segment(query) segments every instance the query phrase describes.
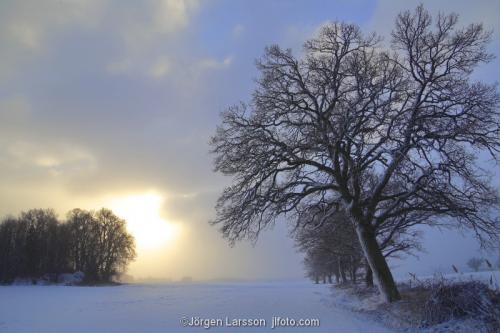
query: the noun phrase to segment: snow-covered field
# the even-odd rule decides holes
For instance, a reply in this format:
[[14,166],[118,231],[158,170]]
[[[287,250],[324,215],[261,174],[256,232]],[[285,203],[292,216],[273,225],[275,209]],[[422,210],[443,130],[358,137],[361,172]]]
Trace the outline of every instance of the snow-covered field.
[[[309,282],[209,283],[147,285],[134,284],[111,287],[28,286],[0,286],[0,332],[5,333],[27,332],[56,333],[60,332],[69,333],[158,332],[162,333],[215,331],[232,332],[248,331],[257,332],[309,332],[348,333],[352,332],[375,333],[391,332],[387,328],[351,312],[335,307],[331,299],[332,289],[327,285],[315,285]],[[226,326],[225,320],[253,318],[266,320],[266,326],[256,327],[226,327],[216,326],[208,330],[201,327],[183,327],[181,320],[190,321],[192,316],[207,319],[221,319]],[[271,328],[273,316],[298,320],[303,319],[320,319],[320,327],[285,327]]]

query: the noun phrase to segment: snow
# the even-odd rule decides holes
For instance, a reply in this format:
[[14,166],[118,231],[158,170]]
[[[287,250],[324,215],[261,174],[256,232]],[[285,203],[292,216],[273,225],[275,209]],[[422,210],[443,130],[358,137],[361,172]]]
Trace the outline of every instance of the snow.
[[180,322],[182,318],[199,317],[207,319],[234,319],[257,318],[266,320],[267,327],[212,327],[209,331],[238,332],[242,331],[263,332],[271,332],[271,320],[274,315],[296,319],[320,319],[320,327],[280,327],[275,329],[280,332],[311,332],[348,333],[352,332],[389,333],[389,329],[360,315],[337,306],[333,303],[332,292],[337,292],[328,285],[316,285],[306,281],[276,281],[274,282],[208,283],[138,284],[104,287],[46,286],[0,286],[0,332],[5,333],[28,332],[52,333],[63,332],[123,333],[132,332],[202,332],[207,330],[201,327],[183,327]]
[[[367,289],[361,285],[356,288],[340,287],[332,294],[331,301],[338,307],[351,311],[365,315],[365,317],[392,328],[398,331],[426,333],[444,333],[451,332],[458,333],[485,332],[485,323],[478,318],[463,318],[451,320],[443,323],[426,328],[419,329],[415,328],[415,320],[414,311],[411,307],[411,303],[405,301],[388,304],[383,304],[375,288]],[[492,290],[499,290],[500,280],[500,270],[494,271],[466,272],[443,274],[436,274],[432,276],[417,276],[417,281],[413,278],[408,279],[398,278],[397,282],[406,286],[400,285],[400,292],[406,292],[409,285],[429,282],[451,284],[458,282],[479,281],[485,283]],[[409,305],[411,311],[407,310]]]

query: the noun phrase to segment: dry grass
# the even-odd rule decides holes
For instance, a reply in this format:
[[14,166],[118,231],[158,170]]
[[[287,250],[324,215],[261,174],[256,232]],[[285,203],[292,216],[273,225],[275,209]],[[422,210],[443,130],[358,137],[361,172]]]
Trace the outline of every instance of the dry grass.
[[489,289],[487,285],[478,281],[456,282],[449,281],[442,278],[435,278],[431,280],[421,281],[398,285],[403,300],[389,304],[376,302],[377,296],[376,289],[357,286],[343,287],[348,293],[361,301],[362,306],[358,306],[355,310],[377,318],[391,328],[399,330],[412,330],[419,329],[424,332],[466,332],[474,325],[473,332],[481,332],[496,333],[500,332],[500,292]]
[[425,302],[423,311],[424,317],[423,325],[431,325],[441,323],[449,320],[466,317],[471,317],[483,320],[487,322],[496,322],[500,316],[500,309],[498,306],[498,294],[490,289],[483,283],[475,281],[461,282],[452,284],[448,284],[441,282],[431,286],[429,296]]

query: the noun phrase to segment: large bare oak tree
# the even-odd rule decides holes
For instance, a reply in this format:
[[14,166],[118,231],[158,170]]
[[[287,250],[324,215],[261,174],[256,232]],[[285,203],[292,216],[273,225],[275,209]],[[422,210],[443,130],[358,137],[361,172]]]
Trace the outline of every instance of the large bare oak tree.
[[285,214],[292,220],[309,207],[318,206],[331,207],[321,215],[326,219],[338,209],[345,210],[354,226],[363,251],[383,299],[390,302],[401,298],[377,238],[380,229],[387,228],[397,230],[421,223],[441,223],[471,228],[483,243],[496,242],[499,234],[499,222],[496,213],[499,202],[497,191],[489,184],[489,175],[477,162],[477,157],[482,151],[497,161],[499,146],[499,95],[495,85],[471,81],[471,74],[478,65],[493,59],[486,49],[491,34],[479,23],[459,28],[456,15],[439,15],[434,18],[421,6],[412,12],[402,12],[397,18],[390,45],[384,46],[375,34],[364,35],[356,25],[343,23],[326,24],[317,36],[305,42],[303,55],[299,58],[277,46],[268,47],[258,65],[260,76],[251,102],[230,107],[222,114],[222,123],[211,140],[217,171],[233,177],[233,183],[226,188],[218,200],[216,218],[212,223],[220,225],[224,235],[232,241],[247,237],[255,238],[263,228]]

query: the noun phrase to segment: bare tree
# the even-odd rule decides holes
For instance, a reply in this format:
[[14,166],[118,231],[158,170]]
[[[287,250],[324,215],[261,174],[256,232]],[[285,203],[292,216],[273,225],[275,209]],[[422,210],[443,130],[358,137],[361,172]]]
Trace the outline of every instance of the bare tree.
[[26,230],[24,246],[25,257],[25,276],[34,277],[39,277],[46,273],[55,273],[56,269],[55,265],[57,257],[56,236],[56,230],[58,226],[58,222],[57,217],[54,211],[50,209],[33,209],[20,213],[19,222],[25,226],[20,228]]
[[[483,243],[497,241],[499,224],[493,213],[499,202],[497,191],[490,186],[488,173],[475,163],[479,151],[485,151],[496,160],[499,148],[499,95],[495,86],[469,80],[477,64],[488,62],[493,57],[485,51],[490,35],[480,23],[457,28],[457,15],[438,15],[434,21],[421,5],[415,11],[398,14],[389,50],[384,50],[375,34],[364,36],[356,25],[335,22],[324,26],[318,36],[305,42],[303,58],[297,58],[289,51],[276,46],[268,47],[258,65],[261,75],[251,103],[230,107],[222,115],[222,124],[211,141],[215,158],[215,170],[234,177],[233,183],[224,190],[217,203],[217,216],[213,223],[221,226],[222,234],[232,241],[247,237],[255,238],[264,227],[275,222],[277,216],[287,214],[292,218],[305,208],[327,202],[331,207],[339,206],[347,211],[383,299],[390,302],[401,298],[376,236],[378,231],[399,219],[397,229],[408,228],[415,224],[449,224],[472,229]],[[324,213],[326,219],[333,211]]]
[[110,281],[112,277],[115,277],[121,274],[128,263],[134,259],[136,255],[134,238],[126,231],[126,221],[115,215],[111,210],[103,208],[96,213],[96,218],[100,227],[99,230],[99,275],[101,280],[106,281]]
[[133,237],[127,232],[125,226],[126,222],[118,217],[110,210],[104,208],[96,212],[77,209],[72,210],[68,215],[67,223],[71,232],[72,261],[75,270],[84,271],[87,282],[108,282],[114,277],[121,273],[126,265],[135,258],[135,246]]
[[476,272],[478,271],[481,266],[483,262],[483,259],[474,257],[472,257],[467,261],[467,265]]
[[126,230],[124,221],[107,209],[102,209],[96,212],[75,209],[68,213],[67,223],[61,223],[52,209],[32,209],[26,212],[22,212],[18,218],[10,217],[0,221],[0,283],[9,283],[18,278],[31,278],[34,283],[40,278],[49,279],[55,282],[60,273],[71,271],[84,271],[87,282],[109,282],[123,272],[125,267],[135,256],[134,239]]

